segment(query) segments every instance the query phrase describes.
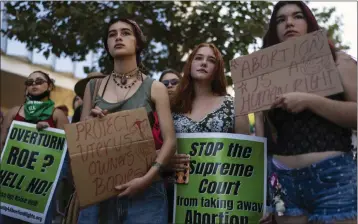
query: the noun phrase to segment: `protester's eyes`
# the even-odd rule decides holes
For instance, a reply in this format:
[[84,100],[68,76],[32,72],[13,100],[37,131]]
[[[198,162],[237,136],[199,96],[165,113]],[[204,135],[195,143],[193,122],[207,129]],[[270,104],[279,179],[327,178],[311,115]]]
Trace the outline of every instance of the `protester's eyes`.
[[112,32],[107,35],[110,37],[112,37],[116,35],[116,33]]
[[276,23],[279,24],[283,22],[284,20],[284,18],[278,18],[277,20],[276,18]]
[[196,60],[201,60],[203,58],[201,56],[197,56],[193,59]]
[[298,14],[294,17],[297,19],[304,19],[305,18],[303,14]]
[[131,33],[127,31],[123,32],[122,31],[122,35],[127,36],[131,35]]
[[214,64],[216,64],[216,60],[212,58],[211,57],[208,61]]

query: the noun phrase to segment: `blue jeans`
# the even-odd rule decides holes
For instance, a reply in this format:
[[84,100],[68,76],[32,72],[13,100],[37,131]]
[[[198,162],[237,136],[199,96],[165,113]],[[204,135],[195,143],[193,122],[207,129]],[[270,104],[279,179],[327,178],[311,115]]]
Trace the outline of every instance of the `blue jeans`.
[[163,182],[159,181],[154,183],[141,194],[132,198],[120,198],[115,197],[100,203],[81,210],[78,219],[78,224],[97,224],[98,222],[108,224],[119,224],[123,223],[128,224],[140,223],[147,224],[145,223],[158,224],[168,224],[168,208],[166,192]]
[[[357,216],[357,165],[353,157],[352,153],[344,153],[344,154],[330,158],[304,168],[298,169],[280,169],[274,164],[272,164],[270,177],[274,172],[277,176],[278,182],[283,187],[279,194],[284,203],[286,209],[283,215],[290,216],[297,216],[304,215],[308,217],[309,221],[317,221],[325,223],[332,223],[335,221],[355,219]],[[271,185],[269,180],[270,190],[270,194],[272,198],[275,190]],[[273,209],[276,209],[273,204]]]

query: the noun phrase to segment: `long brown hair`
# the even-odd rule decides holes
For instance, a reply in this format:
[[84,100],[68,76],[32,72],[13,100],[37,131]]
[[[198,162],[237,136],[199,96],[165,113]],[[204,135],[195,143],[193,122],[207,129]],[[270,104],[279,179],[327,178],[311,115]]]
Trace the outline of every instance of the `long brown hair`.
[[[315,17],[312,12],[309,8],[304,2],[300,1],[279,1],[274,7],[273,12],[271,16],[269,24],[269,28],[264,37],[263,38],[263,44],[262,48],[266,48],[276,44],[281,43],[280,42],[277,35],[277,24],[276,17],[279,10],[281,8],[286,5],[293,4],[298,6],[302,11],[306,20],[307,26],[307,33],[310,33],[318,30],[321,29]],[[336,50],[332,41],[330,40],[328,41],[334,61],[336,61]]]
[[226,89],[227,85],[226,78],[224,72],[224,63],[223,58],[220,52],[214,44],[208,43],[202,43],[197,45],[193,51],[190,55],[184,66],[183,71],[184,74],[177,88],[176,93],[173,99],[172,104],[172,111],[178,113],[186,113],[191,112],[192,108],[192,103],[195,97],[195,93],[193,80],[191,76],[191,65],[195,55],[200,48],[205,47],[210,47],[213,51],[217,61],[213,75],[213,78],[211,83],[211,87],[214,94],[221,96],[225,96],[227,93]]

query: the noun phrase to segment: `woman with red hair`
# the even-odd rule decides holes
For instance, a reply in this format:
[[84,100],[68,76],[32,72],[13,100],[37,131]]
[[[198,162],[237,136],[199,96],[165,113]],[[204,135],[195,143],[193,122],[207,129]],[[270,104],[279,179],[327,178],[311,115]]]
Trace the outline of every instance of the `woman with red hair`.
[[[356,223],[357,209],[357,165],[353,157],[351,137],[352,129],[356,129],[357,119],[357,64],[351,57],[344,53],[335,51],[333,42],[329,42],[333,58],[340,73],[344,91],[345,92],[328,97],[324,97],[309,93],[297,92],[286,93],[278,96],[271,109],[262,116],[257,116],[258,134],[263,136],[264,118],[270,125],[269,130],[277,136],[275,147],[268,148],[268,152],[273,156],[272,165],[269,169],[269,182],[275,217],[277,223],[297,223],[304,224],[309,222],[328,223]],[[270,21],[269,28],[263,40],[263,49],[295,37],[301,36],[320,29],[314,16],[306,4],[300,1],[280,1],[275,6]]]
[[[224,72],[224,63],[222,55],[215,45],[208,43],[200,43],[193,51],[190,55],[184,67],[183,71],[184,75],[179,84],[172,102],[173,119],[176,133],[221,132],[226,133],[234,133],[249,134],[249,122],[246,116],[235,118],[234,105],[233,97],[229,96],[226,90],[227,84]],[[189,161],[189,156],[182,154],[177,154],[173,159],[172,165],[174,169],[178,171],[184,169]]]

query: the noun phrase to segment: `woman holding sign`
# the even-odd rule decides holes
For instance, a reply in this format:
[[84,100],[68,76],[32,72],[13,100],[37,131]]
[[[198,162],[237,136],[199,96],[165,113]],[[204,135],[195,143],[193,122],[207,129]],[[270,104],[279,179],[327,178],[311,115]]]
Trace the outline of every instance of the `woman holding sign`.
[[[212,132],[229,133],[235,133],[249,134],[249,122],[246,116],[235,119],[234,102],[233,98],[227,94],[227,84],[224,69],[224,61],[220,52],[214,44],[208,43],[202,43],[195,47],[185,64],[183,70],[184,75],[178,86],[172,101],[172,107],[175,129],[177,133],[208,133]],[[190,159],[188,154],[176,154],[172,160],[170,168],[176,170],[177,183],[188,183],[189,178],[189,165]],[[173,217],[174,224],[176,217]]]
[[[54,87],[54,83],[47,73],[40,71],[33,71],[28,77],[25,82],[25,92],[26,100],[24,104],[20,106],[17,106],[9,110],[4,119],[1,131],[1,148],[3,148],[7,137],[8,131],[13,120],[36,124],[38,129],[43,129],[49,127],[63,129],[65,124],[68,124],[68,120],[63,111],[54,107],[54,102],[50,98],[51,91]],[[17,223],[22,223],[23,221],[18,220],[5,216],[4,215],[3,221],[10,224]],[[51,206],[48,210],[45,223],[52,223],[53,214]],[[62,175],[66,175],[67,165],[63,165]],[[51,204],[54,205],[55,197]]]
[[[269,184],[273,193],[272,198],[275,210],[275,218],[278,223],[306,223],[310,222],[329,223],[356,223],[357,211],[357,169],[356,162],[353,157],[351,140],[352,130],[356,128],[357,120],[357,63],[350,57],[342,52],[336,53],[330,41],[331,52],[341,76],[344,92],[333,96],[323,97],[311,93],[295,92],[281,94],[272,105],[272,109],[265,114],[265,119],[272,125],[272,131],[277,133],[276,147],[268,149],[273,155]],[[295,37],[319,30],[316,19],[308,7],[302,2],[281,1],[275,5],[270,21],[269,28],[263,40],[263,49]],[[263,117],[258,115],[257,120],[263,128]],[[262,128],[258,131],[262,132]]]
[[[175,135],[170,108],[168,92],[165,86],[146,75],[138,68],[141,63],[140,56],[145,44],[145,38],[139,26],[135,21],[127,19],[115,19],[110,22],[105,32],[104,40],[105,48],[109,56],[114,63],[113,72],[102,80],[92,80],[87,84],[84,96],[83,109],[81,120],[90,117],[102,117],[109,113],[145,107],[149,115],[151,126],[154,123],[153,112],[157,111],[161,131],[163,138],[163,144],[155,162],[147,173],[142,177],[134,179],[116,188],[118,192],[118,197],[112,198],[97,205],[85,209],[80,212],[78,223],[96,223],[100,220],[101,223],[151,223],[166,224],[168,219],[167,208],[168,210],[165,188],[162,180],[155,181],[159,175],[161,167],[167,164],[174,153],[175,139]],[[98,91],[95,92],[96,86],[98,84]],[[94,104],[92,106],[92,95]]]
[[[245,116],[235,118],[234,103],[233,97],[229,96],[226,89],[227,85],[224,69],[224,63],[222,55],[215,45],[208,43],[202,43],[197,46],[190,55],[183,69],[184,74],[173,98],[172,109],[175,128],[177,133],[189,133],[212,132],[235,133],[245,134],[249,135],[249,125],[248,118]],[[185,168],[189,161],[189,156],[182,154],[178,154],[173,157],[172,168],[177,170],[181,170]]]

